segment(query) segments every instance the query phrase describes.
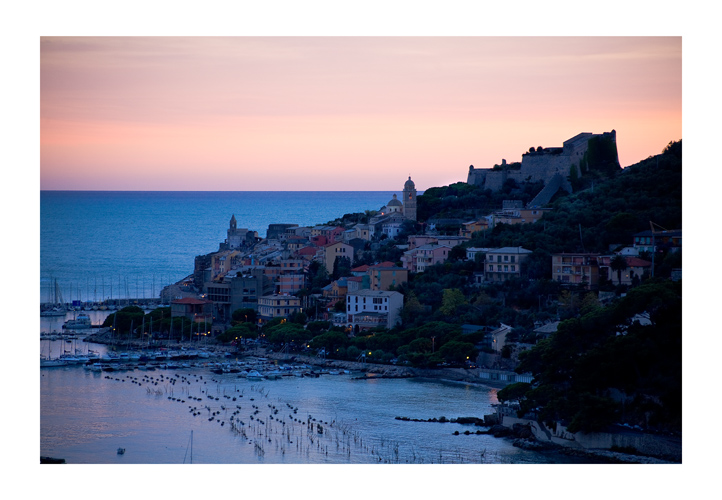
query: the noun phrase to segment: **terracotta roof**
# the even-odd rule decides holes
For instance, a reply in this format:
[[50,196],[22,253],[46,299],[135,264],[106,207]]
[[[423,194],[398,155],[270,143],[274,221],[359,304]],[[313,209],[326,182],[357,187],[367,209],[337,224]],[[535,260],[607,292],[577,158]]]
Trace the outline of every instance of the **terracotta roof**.
[[366,272],[369,268],[369,266],[367,265],[364,265],[351,269],[351,272]]
[[392,262],[387,261],[381,263],[370,266],[370,269],[388,269],[390,268],[399,269],[399,268],[396,264]]
[[316,247],[306,246],[296,251],[297,254],[304,255],[315,255],[317,251]]

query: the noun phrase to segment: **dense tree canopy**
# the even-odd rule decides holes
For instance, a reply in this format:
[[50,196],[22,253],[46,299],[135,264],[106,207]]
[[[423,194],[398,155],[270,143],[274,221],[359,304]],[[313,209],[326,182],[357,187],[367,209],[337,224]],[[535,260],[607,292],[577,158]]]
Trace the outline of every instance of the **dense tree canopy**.
[[[536,408],[541,418],[548,422],[561,421],[567,423],[570,431],[598,431],[615,422],[624,422],[662,430],[681,430],[681,349],[682,345],[681,284],[671,281],[651,280],[628,292],[626,297],[605,308],[597,308],[582,316],[562,322],[555,334],[522,354],[517,372],[532,372],[535,382],[523,396],[522,414]],[[639,321],[632,322],[634,314],[648,313],[652,324],[643,326]]]

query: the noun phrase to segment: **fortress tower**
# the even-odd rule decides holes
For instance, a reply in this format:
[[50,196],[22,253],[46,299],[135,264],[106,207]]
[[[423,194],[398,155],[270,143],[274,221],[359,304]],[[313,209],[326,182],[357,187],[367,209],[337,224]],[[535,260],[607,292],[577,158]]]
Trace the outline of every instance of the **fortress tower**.
[[415,221],[417,217],[417,203],[416,198],[417,194],[414,183],[409,175],[409,179],[405,182],[403,192],[403,215],[407,218]]

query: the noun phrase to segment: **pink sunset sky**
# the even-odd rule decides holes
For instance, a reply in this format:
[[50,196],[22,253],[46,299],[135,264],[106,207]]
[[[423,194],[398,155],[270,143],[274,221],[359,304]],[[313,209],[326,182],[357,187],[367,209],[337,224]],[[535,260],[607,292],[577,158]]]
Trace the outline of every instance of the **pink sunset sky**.
[[48,190],[398,190],[410,174],[419,190],[466,180],[469,165],[486,169],[503,160],[516,161],[532,146],[558,146],[578,133],[616,130],[620,163],[625,167],[662,151],[669,141],[682,139],[682,37],[90,37],[40,38],[40,188]]

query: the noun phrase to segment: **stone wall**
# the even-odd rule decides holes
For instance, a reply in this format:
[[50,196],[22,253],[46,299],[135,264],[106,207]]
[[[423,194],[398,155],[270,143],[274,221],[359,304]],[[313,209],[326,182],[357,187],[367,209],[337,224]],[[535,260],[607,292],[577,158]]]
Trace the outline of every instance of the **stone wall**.
[[544,148],[522,154],[521,169],[513,170],[504,168],[500,170],[486,169],[477,169],[470,165],[467,179],[467,183],[495,191],[501,190],[507,179],[514,179],[517,183],[542,181],[546,183],[557,173],[565,180],[561,187],[568,192],[572,191],[568,178],[573,164],[577,170],[577,174],[582,175],[579,166],[588,148],[589,139],[598,136],[610,137],[616,144],[616,134],[615,130],[601,134],[582,133],[564,142],[562,148]]

